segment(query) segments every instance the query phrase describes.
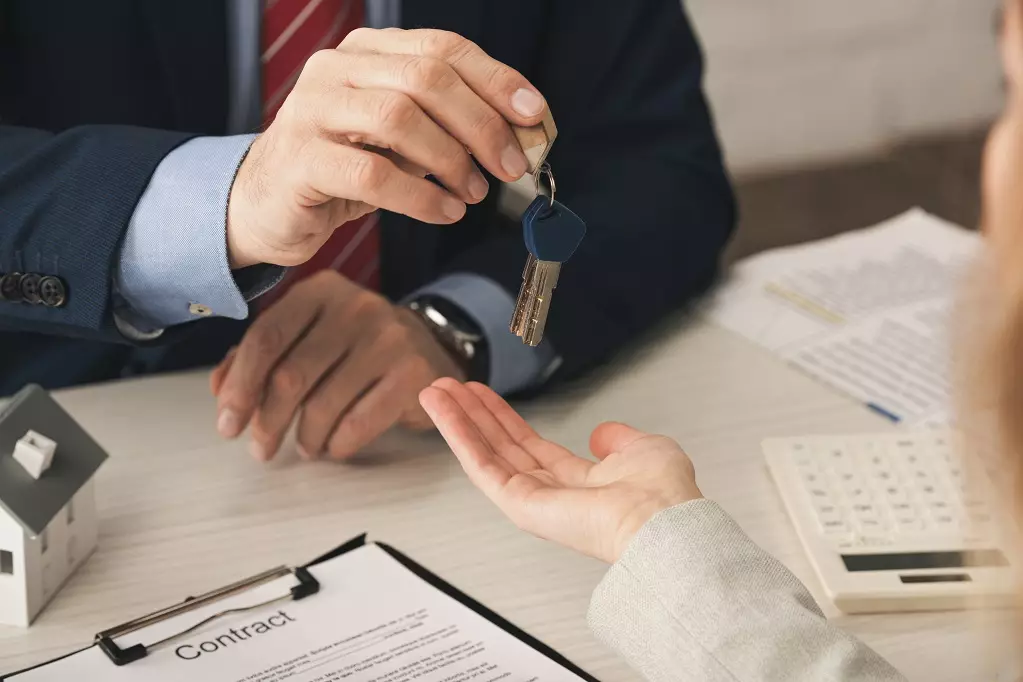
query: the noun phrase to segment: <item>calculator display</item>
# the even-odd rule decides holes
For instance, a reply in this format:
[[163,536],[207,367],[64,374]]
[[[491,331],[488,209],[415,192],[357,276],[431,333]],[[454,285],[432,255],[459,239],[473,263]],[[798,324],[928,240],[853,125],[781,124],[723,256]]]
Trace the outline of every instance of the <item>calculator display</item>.
[[994,549],[965,552],[926,552],[879,554],[845,555],[841,557],[847,570],[851,572],[880,571],[892,571],[922,569],[1001,567],[1008,566],[1008,561],[1003,553]]

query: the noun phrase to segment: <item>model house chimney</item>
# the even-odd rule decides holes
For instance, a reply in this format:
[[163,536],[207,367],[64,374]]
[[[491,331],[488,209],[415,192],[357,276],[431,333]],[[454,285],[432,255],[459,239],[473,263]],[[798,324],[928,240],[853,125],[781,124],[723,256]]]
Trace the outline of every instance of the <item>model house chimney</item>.
[[13,456],[34,479],[39,479],[51,465],[57,444],[52,440],[30,429],[16,444]]

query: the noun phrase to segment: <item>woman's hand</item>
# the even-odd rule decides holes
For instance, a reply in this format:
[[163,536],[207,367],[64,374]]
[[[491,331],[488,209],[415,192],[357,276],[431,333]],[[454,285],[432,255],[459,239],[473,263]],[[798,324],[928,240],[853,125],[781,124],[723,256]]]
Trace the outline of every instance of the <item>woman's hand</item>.
[[485,386],[474,383],[463,385],[452,379],[441,379],[422,392],[420,402],[452,449],[469,477],[519,528],[609,563],[616,561],[637,531],[660,510],[703,497],[697,486],[692,462],[679,446],[669,438],[649,435],[622,424],[604,423],[592,433],[590,447],[598,462],[583,459],[557,444],[542,439],[502,398]]

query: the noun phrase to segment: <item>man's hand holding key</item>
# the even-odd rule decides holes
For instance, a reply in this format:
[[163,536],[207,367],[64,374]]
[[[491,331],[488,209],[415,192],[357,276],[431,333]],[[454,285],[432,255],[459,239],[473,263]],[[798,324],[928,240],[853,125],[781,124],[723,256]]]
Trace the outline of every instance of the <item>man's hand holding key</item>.
[[[495,60],[471,42],[452,33],[434,30],[362,29],[352,32],[337,49],[318,52],[307,63],[273,124],[253,144],[235,179],[228,207],[228,246],[233,268],[262,263],[297,265],[311,258],[339,225],[381,208],[435,224],[451,224],[463,218],[467,205],[482,201],[490,189],[476,162],[504,182],[519,180],[530,167],[511,126],[531,127],[541,123],[547,106],[541,94],[517,71]],[[432,174],[442,186],[424,179]]]
[[[236,179],[229,207],[229,238],[236,267],[257,262],[297,264],[311,257],[338,225],[381,207],[428,222],[452,223],[464,216],[465,204],[482,201],[489,189],[476,161],[501,180],[511,181],[536,170],[550,146],[541,144],[551,117],[544,100],[522,76],[456,35],[437,31],[363,30],[352,33],[338,49],[321,52],[310,60],[272,126],[256,140]],[[417,402],[418,393],[439,377],[465,378],[459,365],[415,314],[333,273],[323,273],[295,287],[258,318],[241,343],[212,374],[212,387],[219,404],[218,428],[225,437],[235,437],[250,426],[253,453],[261,460],[273,458],[291,424],[297,423],[298,450],[308,457],[349,457],[396,423],[419,428],[429,424]],[[429,173],[444,186],[424,180]]]

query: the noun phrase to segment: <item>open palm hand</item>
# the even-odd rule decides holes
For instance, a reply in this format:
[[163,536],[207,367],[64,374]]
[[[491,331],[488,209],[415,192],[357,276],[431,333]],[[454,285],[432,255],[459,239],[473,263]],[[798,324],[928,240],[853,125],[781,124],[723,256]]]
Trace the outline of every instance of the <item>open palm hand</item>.
[[471,480],[521,529],[610,563],[616,560],[636,532],[658,511],[701,497],[692,463],[678,444],[666,437],[649,435],[620,423],[604,423],[591,435],[590,448],[597,462],[579,457],[563,447],[540,437],[502,398],[485,386],[473,383],[463,385],[452,379],[441,379],[420,394],[421,404],[437,426]]

